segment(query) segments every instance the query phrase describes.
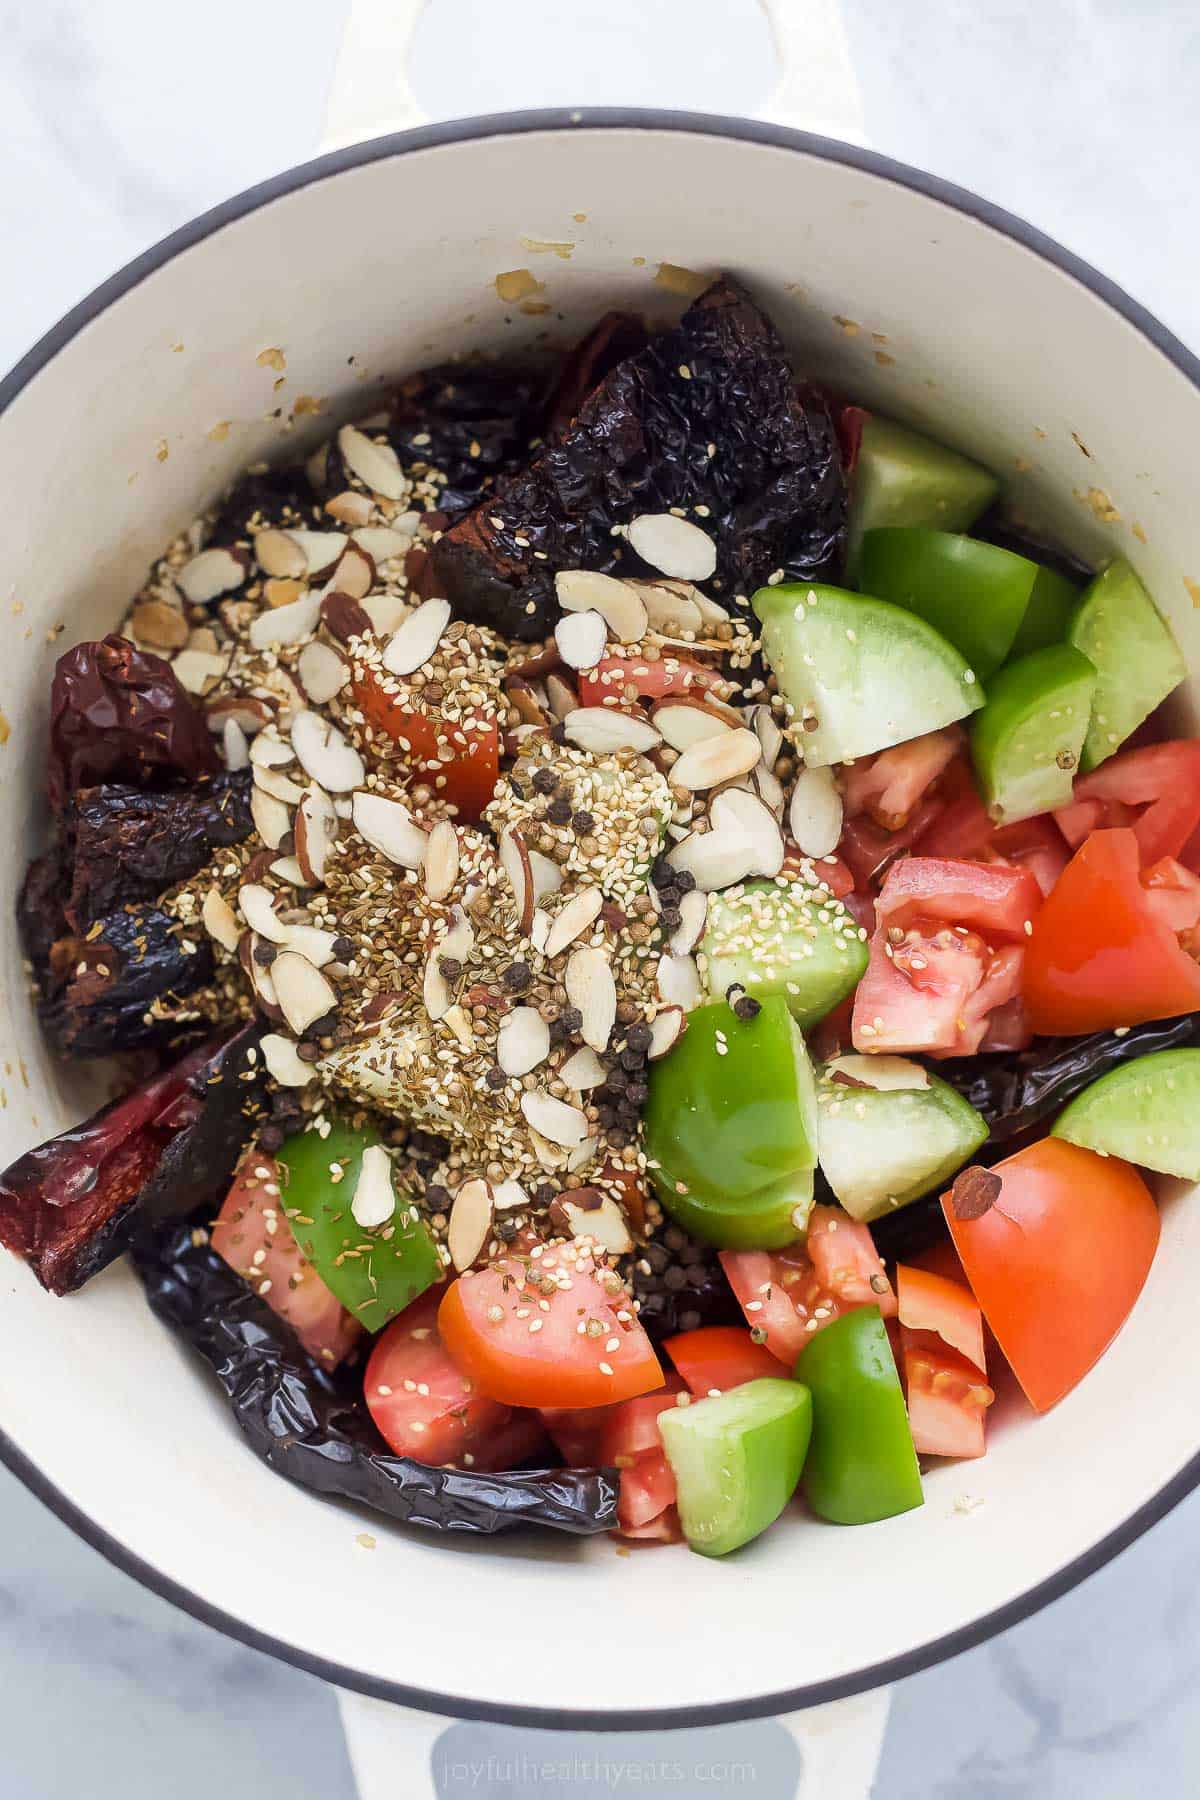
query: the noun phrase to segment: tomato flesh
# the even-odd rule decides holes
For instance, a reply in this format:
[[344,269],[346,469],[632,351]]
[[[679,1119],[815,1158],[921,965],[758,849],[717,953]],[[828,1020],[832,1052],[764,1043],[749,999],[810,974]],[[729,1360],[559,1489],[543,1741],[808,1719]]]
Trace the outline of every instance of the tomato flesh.
[[907,823],[915,807],[962,749],[963,737],[960,727],[952,726],[912,740],[846,766],[841,775],[845,811],[849,818],[864,812],[887,831],[895,831]]
[[1170,741],[1127,750],[1106,760],[1095,770],[1075,782],[1071,805],[1058,810],[1054,816],[1066,840],[1074,850],[1096,829],[1129,827],[1137,838],[1142,862],[1153,863],[1165,857],[1177,857],[1200,824],[1200,739]]
[[421,1297],[388,1325],[374,1344],[364,1377],[364,1398],[376,1426],[394,1452],[427,1463],[470,1468],[487,1473],[510,1468],[533,1455],[545,1442],[545,1428],[536,1414],[513,1409],[481,1394],[450,1357],[436,1326],[441,1294],[433,1291]]
[[391,695],[365,673],[351,685],[352,697],[369,725],[377,732],[407,746],[406,755],[415,776],[428,782],[460,818],[476,824],[493,796],[499,776],[500,739],[497,721],[483,718],[453,727],[454,737],[447,737],[447,727],[433,718],[406,706],[403,695]]
[[971,1361],[946,1345],[936,1332],[901,1328],[900,1341],[909,1423],[917,1453],[969,1460],[985,1454],[985,1412],[995,1396]]
[[896,1288],[900,1326],[922,1333],[933,1333],[982,1373],[987,1372],[981,1309],[966,1285],[929,1270],[908,1265],[896,1265]]
[[588,1253],[573,1245],[549,1245],[540,1259],[508,1259],[453,1281],[441,1303],[437,1324],[451,1356],[483,1392],[510,1405],[541,1408],[601,1406],[661,1388],[664,1374],[647,1336],[635,1318],[626,1292],[616,1276],[598,1268]]
[[281,1204],[281,1171],[273,1158],[253,1148],[242,1157],[211,1234],[211,1246],[295,1332],[306,1351],[327,1369],[341,1361],[362,1336],[362,1328],[325,1284],[314,1267],[303,1258]]
[[653,1527],[674,1511],[676,1496],[675,1480],[663,1448],[657,1421],[661,1412],[675,1406],[683,1384],[673,1376],[661,1390],[610,1406],[579,1410],[555,1409],[542,1411],[544,1422],[569,1467],[615,1466],[619,1472],[618,1534],[678,1542],[680,1534],[677,1519],[660,1532]]
[[665,1339],[663,1346],[689,1390],[696,1395],[705,1396],[731,1388],[753,1379],[780,1374],[781,1364],[764,1343],[754,1341],[748,1329],[734,1326],[706,1326]]
[[1080,1034],[1172,1017],[1200,1008],[1200,966],[1180,945],[1170,925],[1160,916],[1159,904],[1139,878],[1139,842],[1130,828],[1095,831],[1079,849],[1035,919],[1024,966],[1024,997],[1032,1029],[1041,1035]]
[[1147,1277],[1159,1238],[1159,1214],[1146,1183],[1131,1165],[1049,1137],[993,1166],[1002,1183],[999,1197],[979,1218],[959,1219],[950,1193],[943,1197],[943,1210],[973,1294],[1026,1396],[1038,1411],[1045,1411],[1071,1391],[1098,1359],[1125,1321]]
[[641,657],[605,656],[593,669],[579,672],[578,689],[581,706],[591,707],[639,699],[655,700],[678,694],[699,693],[724,685],[721,675],[710,667],[682,656],[664,654],[651,661]]
[[993,943],[1024,942],[1029,924],[1041,906],[1042,894],[1035,877],[1027,870],[993,863],[909,856],[890,870],[876,904],[879,924],[902,926],[913,918],[929,918],[978,931]]
[[719,1260],[751,1328],[765,1331],[765,1349],[790,1368],[812,1336],[846,1312],[864,1305],[877,1305],[885,1318],[895,1316],[897,1303],[867,1227],[856,1223],[838,1208],[817,1205],[810,1215],[808,1243],[776,1251],[722,1251]]

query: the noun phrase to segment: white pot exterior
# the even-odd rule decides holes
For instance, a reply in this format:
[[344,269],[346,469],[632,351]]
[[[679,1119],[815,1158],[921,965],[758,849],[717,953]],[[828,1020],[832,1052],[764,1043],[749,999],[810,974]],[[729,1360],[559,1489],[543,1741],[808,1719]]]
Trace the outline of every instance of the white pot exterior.
[[[0,1163],[77,1119],[84,1108],[39,1041],[12,922],[15,890],[39,829],[48,674],[64,646],[112,627],[154,553],[247,462],[296,444],[288,412],[302,394],[330,403],[321,420],[299,419],[309,438],[342,408],[362,410],[381,379],[478,345],[510,353],[549,337],[563,345],[611,304],[667,313],[679,304],[651,279],[660,260],[746,279],[813,373],[971,453],[1010,479],[1023,508],[1087,556],[1129,555],[1200,668],[1200,537],[1190,464],[1200,425],[1196,367],[1178,345],[1025,229],[878,158],[783,131],[687,117],[596,114],[497,120],[412,134],[328,159],[213,216],[103,292],[89,323],[70,321],[13,376],[0,426],[0,607],[8,624],[0,704],[12,732],[0,753],[0,793],[9,843],[0,896],[5,1005]],[[741,1557],[714,1563],[680,1550],[619,1555],[612,1541],[445,1542],[318,1499],[279,1480],[247,1453],[210,1383],[147,1312],[132,1274],[116,1266],[68,1302],[49,1299],[15,1260],[0,1261],[0,1421],[13,1463],[108,1552],[207,1617],[346,1683],[450,1711],[589,1717],[775,1711],[888,1678],[1005,1608],[1003,1622],[1079,1573],[1067,1569],[1191,1486],[1200,1433],[1188,1370],[1200,1360],[1200,1319],[1179,1269],[1200,1265],[1200,1205],[1180,1191],[1164,1204],[1163,1248],[1131,1320],[1097,1370],[1045,1420],[1002,1419],[984,1462],[936,1469],[922,1510],[860,1532],[790,1520]],[[550,313],[529,315],[497,298],[495,275],[524,266],[543,282]],[[286,383],[256,359],[269,347],[286,353]],[[568,258],[529,248],[529,239],[575,243]]]

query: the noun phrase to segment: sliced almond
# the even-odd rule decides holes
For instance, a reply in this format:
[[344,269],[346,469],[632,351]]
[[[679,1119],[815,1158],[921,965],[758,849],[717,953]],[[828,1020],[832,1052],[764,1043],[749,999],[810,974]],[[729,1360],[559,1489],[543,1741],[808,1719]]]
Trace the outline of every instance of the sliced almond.
[[260,1010],[274,1023],[281,1024],[284,1020],[270,970],[258,962],[254,952],[262,941],[248,930],[241,934],[238,945],[238,958]]
[[461,905],[456,904],[450,908],[451,925],[441,944],[440,955],[464,962],[471,956],[475,942],[475,934],[468,914]]
[[568,681],[556,671],[552,671],[546,676],[545,688],[548,706],[552,715],[558,722],[562,722],[579,707],[578,695]]
[[250,794],[250,809],[252,821],[259,836],[268,849],[278,849],[282,840],[291,828],[291,815],[287,806],[256,786]]
[[686,1012],[700,1004],[703,998],[702,988],[696,963],[691,956],[664,955],[660,960],[657,972],[657,985],[660,998],[666,1005],[678,1005]]
[[360,788],[353,796],[353,823],[360,836],[393,863],[414,870],[422,866],[428,847],[428,837],[408,809],[399,802]]
[[601,1146],[601,1138],[594,1129],[580,1144],[568,1151],[565,1161],[566,1170],[572,1174],[582,1170],[594,1161]]
[[276,859],[270,865],[270,872],[287,885],[298,887],[304,887],[312,884],[296,856],[289,856]]
[[690,597],[699,610],[705,629],[710,632],[730,622],[730,614],[724,606],[712,600],[695,587],[689,587]]
[[771,706],[760,703],[753,708],[751,722],[761,745],[764,765],[772,769],[783,747],[784,737]]
[[337,445],[346,466],[372,491],[392,500],[402,500],[410,490],[396,453],[390,445],[376,443],[354,425],[341,427],[337,435]]
[[564,719],[563,728],[568,741],[583,750],[600,755],[626,750],[642,752],[652,749],[661,742],[660,734],[644,717],[609,707],[577,707]]
[[457,832],[451,820],[441,820],[436,823],[429,835],[423,868],[425,890],[431,899],[444,900],[452,891],[458,876],[459,864],[459,844]]
[[446,955],[444,945],[431,951],[427,958],[423,974],[422,987],[422,999],[428,1016],[435,1022],[444,1019],[454,1003],[453,993],[447,980],[441,971],[441,962]]
[[555,578],[556,594],[561,608],[568,613],[593,610],[600,614],[616,639],[625,643],[639,642],[647,631],[647,611],[643,599],[633,587],[617,578],[588,571],[559,571]]
[[498,857],[513,893],[519,929],[523,936],[528,936],[532,925],[537,898],[529,854],[523,834],[515,828],[504,828],[498,841]]
[[346,534],[338,532],[325,532],[297,528],[286,533],[303,552],[308,576],[315,579],[327,579],[347,545]]
[[520,1104],[522,1113],[529,1125],[552,1145],[562,1148],[570,1149],[583,1143],[588,1136],[588,1120],[581,1110],[555,1098],[543,1089],[532,1089],[522,1093]]
[[256,767],[282,768],[294,763],[296,759],[290,741],[280,738],[273,729],[267,729],[256,736],[250,750],[250,762]]
[[177,681],[190,694],[201,695],[224,676],[228,669],[229,653],[215,653],[185,647],[172,661],[171,667]]
[[608,626],[599,611],[587,610],[576,613],[568,613],[559,619],[554,632],[555,641],[564,662],[573,669],[581,670],[592,669],[603,660],[608,640]]
[[381,640],[388,638],[398,629],[408,615],[408,605],[403,595],[378,592],[364,598],[360,603],[375,636]]
[[559,1202],[567,1219],[568,1229],[573,1237],[590,1239],[611,1255],[621,1256],[633,1249],[633,1241],[624,1215],[611,1195],[601,1196],[597,1205],[585,1209],[575,1202],[569,1192],[560,1196]]
[[586,1044],[574,1052],[559,1068],[558,1075],[566,1086],[577,1092],[584,1093],[603,1085],[607,1078],[607,1071],[594,1050]]
[[206,721],[211,731],[222,734],[227,722],[235,722],[247,739],[253,739],[273,718],[273,710],[264,700],[249,695],[227,694],[207,700],[204,708]]
[[566,949],[591,926],[600,913],[603,905],[603,895],[599,887],[587,887],[575,892],[555,917],[546,938],[544,954],[552,959]]
[[131,630],[137,640],[156,649],[180,650],[189,640],[189,626],[179,608],[160,599],[150,599],[138,603],[133,609],[130,621]]
[[410,675],[427,664],[435,652],[451,617],[451,607],[445,599],[432,598],[425,601],[403,621],[392,637],[383,654],[383,665],[389,672],[402,676]]
[[832,770],[827,767],[803,768],[799,770],[793,788],[788,810],[789,830],[802,854],[815,859],[832,854],[840,840],[843,822],[843,800]]
[[340,557],[330,579],[337,591],[344,593],[357,600],[362,600],[370,593],[376,578],[375,566],[372,558],[364,549],[352,542]]
[[752,857],[752,849],[744,834],[735,823],[723,831],[713,827],[706,831],[694,831],[683,837],[667,855],[667,861],[677,872],[691,875],[698,889],[708,894],[735,884],[746,877]]
[[778,822],[782,822],[786,805],[786,797],[782,785],[773,770],[761,761],[746,779],[750,786],[750,791],[754,792],[772,812]]
[[373,1144],[363,1151],[350,1209],[355,1222],[361,1229],[370,1230],[386,1225],[393,1219],[397,1205],[391,1160],[382,1144]]
[[552,922],[549,914],[539,908],[535,910],[529,935],[534,948],[541,954],[545,954],[545,948]]
[[221,547],[201,551],[175,573],[174,579],[188,601],[193,604],[206,604],[241,586],[246,579],[247,569],[246,559],[233,550]]
[[675,584],[648,582],[629,583],[640,596],[646,609],[649,629],[658,634],[665,634],[674,638],[685,637],[690,634],[697,639],[703,634],[704,623],[700,609],[691,597],[687,584]]
[[330,793],[343,793],[360,787],[365,778],[365,767],[360,754],[333,722],[312,710],[303,710],[293,719],[290,731],[291,743],[300,762],[311,779]]
[[470,1014],[462,1004],[454,1004],[445,1015],[445,1024],[450,1029],[462,1049],[471,1055],[475,1049],[475,1038],[473,1022]]
[[227,771],[237,772],[249,766],[249,746],[246,734],[235,717],[230,716],[225,719],[222,729],[222,754]]
[[336,940],[335,932],[307,924],[287,924],[285,930],[284,947],[301,955],[316,968],[323,968],[335,959],[333,946]]
[[306,789],[297,808],[293,821],[296,855],[306,883],[314,885],[323,883],[329,854],[337,836],[338,822],[332,801],[321,787],[314,785]]
[[850,1082],[880,1091],[897,1091],[927,1089],[929,1085],[929,1072],[916,1062],[898,1055],[882,1054],[863,1055],[847,1053],[832,1058],[825,1066],[826,1077],[839,1074],[848,1078]]
[[273,578],[302,579],[309,574],[309,559],[300,541],[289,532],[274,528],[269,528],[256,533],[253,541],[255,559],[263,574]]
[[288,605],[263,611],[256,615],[250,624],[248,636],[252,647],[258,649],[276,648],[296,642],[316,630],[320,612],[320,597],[313,592]]
[[483,1178],[474,1178],[462,1183],[456,1193],[449,1215],[446,1242],[454,1268],[460,1272],[472,1267],[483,1250],[492,1229],[494,1214],[493,1189]]
[[650,1024],[650,1043],[647,1054],[650,1061],[658,1060],[669,1052],[685,1031],[687,1023],[684,1009],[677,1004],[662,1009]]
[[282,946],[287,940],[288,928],[277,916],[274,909],[274,897],[269,889],[259,883],[245,883],[238,889],[238,906],[248,926],[259,936],[274,944]]
[[708,900],[703,890],[698,887],[690,890],[682,896],[678,908],[682,920],[670,937],[669,948],[673,956],[686,956],[695,950],[703,935],[707,918]]
[[497,1041],[497,1062],[502,1071],[510,1077],[522,1077],[545,1061],[550,1051],[549,1025],[536,1007],[516,1006],[501,1019]]
[[695,582],[709,579],[716,569],[716,546],[714,540],[697,525],[672,513],[641,514],[630,522],[627,535],[632,549],[650,566],[669,576]]
[[710,806],[710,819],[713,829],[727,835],[740,832],[745,845],[745,864],[742,877],[755,875],[774,878],[783,866],[785,848],[782,830],[770,807],[755,794],[736,788],[728,788],[714,796]]
[[373,502],[365,495],[353,489],[346,489],[324,502],[323,512],[339,522],[354,528],[369,528],[375,510]]
[[295,805],[301,800],[304,791],[297,783],[279,769],[262,763],[256,763],[253,767],[253,776],[254,786],[286,804]]
[[268,1073],[281,1087],[306,1087],[316,1075],[315,1065],[300,1058],[295,1041],[285,1035],[272,1033],[264,1036],[260,1042],[260,1050]]
[[702,739],[682,752],[670,772],[671,785],[694,791],[704,791],[748,773],[761,758],[761,746],[755,733],[739,726]]
[[290,949],[284,949],[272,962],[270,972],[279,1006],[289,1027],[299,1036],[309,1029],[312,1024],[335,1008],[337,1001],[336,991],[328,980],[307,958]]
[[529,1208],[531,1204],[529,1196],[523,1186],[512,1177],[494,1185],[492,1195],[494,1208],[498,1211],[510,1211]]
[[372,526],[365,523],[351,533],[352,542],[365,550],[377,566],[405,554],[412,544],[411,535],[386,526]]
[[717,702],[707,700],[699,695],[677,695],[660,700],[651,711],[651,721],[669,746],[680,753],[705,740],[742,727],[739,714]]
[[270,577],[263,584],[263,597],[269,607],[276,608],[293,603],[297,600],[303,598],[307,592],[307,583],[301,580],[290,578]]
[[201,918],[206,930],[211,938],[231,953],[236,954],[241,933],[233,908],[214,885],[207,890],[201,912]]
[[535,904],[559,891],[563,878],[563,872],[561,866],[551,858],[533,849],[529,854],[530,867],[533,881]]
[[340,692],[351,679],[349,666],[343,656],[331,646],[319,640],[315,640],[303,648],[297,661],[296,670],[301,685],[307,698],[314,707],[323,706]]
[[603,951],[588,947],[575,949],[568,960],[563,978],[569,1001],[582,1015],[581,1035],[585,1043],[599,1053],[607,1048],[616,1018],[617,996],[615,982],[608,957]]

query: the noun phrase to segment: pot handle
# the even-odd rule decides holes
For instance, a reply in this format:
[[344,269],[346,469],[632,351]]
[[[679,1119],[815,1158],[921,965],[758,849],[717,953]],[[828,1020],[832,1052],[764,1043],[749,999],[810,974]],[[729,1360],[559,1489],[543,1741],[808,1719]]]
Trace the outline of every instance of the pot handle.
[[[434,1777],[434,1752],[439,1739],[455,1721],[389,1704],[348,1691],[338,1691],[338,1700],[352,1769],[361,1800],[458,1800],[460,1790],[464,1800],[473,1789],[465,1774],[456,1779],[449,1763],[439,1786]],[[877,1771],[890,1703],[890,1689],[884,1688],[777,1719],[799,1748],[802,1772],[795,1800],[869,1800]],[[498,1726],[486,1726],[487,1748],[496,1766],[512,1768],[527,1759],[602,1758],[606,1753],[618,1760],[654,1762],[668,1756],[685,1763],[691,1734],[681,1734],[679,1755],[673,1748],[671,1732],[653,1734],[653,1743],[635,1747],[602,1733],[535,1733]],[[739,1761],[748,1760],[746,1740],[739,1743]],[[518,1800],[520,1789],[512,1787],[513,1800]]]
[[[408,83],[407,64],[413,33],[428,0],[351,0],[328,97],[320,148],[329,151],[387,133],[409,129],[427,121]],[[861,94],[851,58],[839,0],[758,0],[769,22],[780,69],[778,82],[760,118],[862,145],[866,143]]]

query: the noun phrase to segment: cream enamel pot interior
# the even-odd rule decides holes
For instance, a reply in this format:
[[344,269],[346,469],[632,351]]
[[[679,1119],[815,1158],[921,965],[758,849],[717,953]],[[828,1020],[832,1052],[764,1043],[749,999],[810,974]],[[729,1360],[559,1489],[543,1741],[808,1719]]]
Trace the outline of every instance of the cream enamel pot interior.
[[[780,129],[685,115],[602,113],[508,116],[409,133],[325,158],[219,208],[112,280],[38,346],[0,389],[0,491],[5,497],[0,593],[8,637],[0,700],[11,733],[0,754],[0,791],[11,852],[3,867],[4,1047],[3,1161],[82,1116],[86,1099],[44,1051],[28,1001],[12,916],[15,888],[40,830],[47,678],[61,648],[111,627],[155,551],[248,461],[290,450],[369,401],[384,378],[476,345],[504,352],[568,340],[614,303],[667,316],[679,303],[653,279],[659,262],[739,274],[774,314],[805,369],[975,455],[1009,478],[1017,504],[1087,556],[1129,555],[1200,667],[1200,546],[1190,457],[1200,432],[1196,361],[1130,301],[1033,231],[964,194],[865,152]],[[792,1518],[738,1558],[717,1564],[675,1549],[618,1557],[612,1541],[464,1543],[407,1533],[284,1484],[247,1453],[205,1377],[152,1319],[128,1270],[115,1266],[72,1300],[50,1300],[16,1261],[0,1261],[0,1416],[6,1461],[76,1529],[138,1577],[213,1623],[348,1686],[432,1709],[550,1723],[671,1724],[784,1710],[871,1686],[963,1647],[1055,1595],[1127,1542],[1200,1479],[1200,1432],[1191,1385],[1162,1373],[1200,1362],[1200,1321],[1179,1268],[1200,1268],[1200,1195],[1165,1194],[1163,1248],[1132,1318],[1096,1371],[1047,1418],[1001,1417],[983,1463],[934,1470],[923,1510],[865,1530],[841,1530]],[[547,313],[501,303],[494,277],[529,266]],[[285,385],[261,351],[285,353]],[[379,1541],[370,1555],[355,1543],[365,1525]]]

